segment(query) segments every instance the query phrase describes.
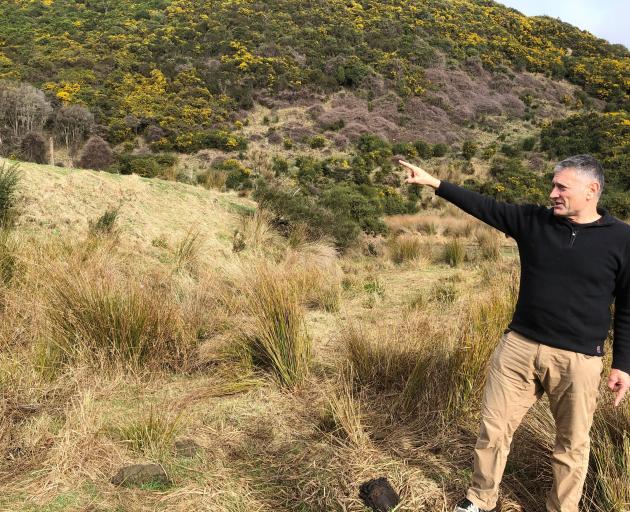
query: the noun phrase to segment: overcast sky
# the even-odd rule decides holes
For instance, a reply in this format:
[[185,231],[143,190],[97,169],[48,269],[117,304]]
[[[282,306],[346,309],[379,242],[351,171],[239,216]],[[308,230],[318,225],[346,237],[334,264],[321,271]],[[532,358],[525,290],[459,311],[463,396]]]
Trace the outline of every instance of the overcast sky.
[[502,4],[512,7],[529,16],[545,15],[562,20],[589,32],[612,43],[624,44],[626,48],[630,48],[630,0],[497,0]]

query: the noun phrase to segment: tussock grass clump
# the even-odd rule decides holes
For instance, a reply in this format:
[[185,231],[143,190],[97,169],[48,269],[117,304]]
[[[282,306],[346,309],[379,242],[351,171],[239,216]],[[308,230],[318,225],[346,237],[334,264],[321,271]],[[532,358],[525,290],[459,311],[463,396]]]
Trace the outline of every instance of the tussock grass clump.
[[112,430],[114,437],[123,442],[133,450],[156,459],[160,459],[172,451],[174,441],[179,429],[180,415],[175,416],[161,413],[157,414],[152,406],[149,412],[132,421],[124,423],[113,428]]
[[214,169],[209,169],[197,175],[196,178],[197,183],[208,189],[214,189],[221,190],[225,189],[225,187],[228,177],[228,172],[226,171]]
[[311,349],[312,341],[306,329],[303,312],[295,285],[286,279],[278,272],[262,264],[254,269],[250,284],[246,290],[248,302],[246,307],[251,319],[251,324],[245,329],[244,340],[253,364],[269,370],[283,387],[292,387],[301,383],[308,374],[311,357]]
[[418,236],[405,234],[404,234],[391,238],[388,243],[389,254],[392,261],[397,264],[400,264],[407,261],[411,261],[419,259],[423,255],[424,249],[422,240]]
[[246,214],[241,217],[240,229],[237,231],[240,235],[243,246],[241,250],[246,249],[258,253],[274,255],[279,253],[282,245],[281,238],[279,234],[273,227],[271,223],[273,215],[266,210],[259,208],[251,214]]
[[200,257],[201,245],[200,232],[190,229],[184,237],[176,246],[174,250],[174,260],[175,270],[179,272],[184,271],[195,272],[198,268]]
[[460,238],[454,238],[448,242],[444,245],[443,254],[443,261],[452,267],[457,267],[462,265],[466,258],[466,248],[464,244]]
[[505,275],[499,276],[486,292],[470,303],[460,324],[461,328],[450,363],[449,378],[450,384],[446,387],[450,392],[449,414],[455,415],[472,405],[477,408],[485,382],[486,369],[492,353],[498,341],[501,337],[512,316],[517,297],[518,283],[518,275],[515,270]]
[[46,360],[51,364],[85,362],[92,366],[103,368],[119,365],[133,369],[145,367],[180,367],[185,361],[192,347],[191,338],[184,333],[174,301],[165,298],[163,290],[153,289],[150,284],[143,283],[92,267],[80,268],[53,271],[47,295],[47,313],[50,329]]
[[16,209],[17,195],[17,191],[20,179],[19,168],[18,164],[9,164],[4,161],[0,163],[0,228],[12,227],[17,215]]
[[630,409],[622,405],[617,408],[607,405],[601,408],[596,412],[591,433],[591,458],[592,464],[589,476],[590,486],[594,488],[597,503],[601,506],[601,510],[613,512],[626,512],[630,506]]
[[484,260],[497,261],[501,256],[501,239],[499,233],[493,230],[485,229],[481,229],[477,231],[476,236],[478,242],[480,254]]
[[355,381],[361,385],[377,391],[394,390],[401,390],[416,364],[417,356],[422,349],[420,342],[421,333],[427,333],[427,326],[423,318],[413,314],[392,327],[368,331],[357,325],[351,325],[344,329],[340,336],[346,350]]
[[449,237],[468,237],[472,234],[475,222],[467,218],[444,218],[441,222],[443,230],[442,235]]
[[341,303],[342,281],[342,271],[339,264],[336,250],[331,244],[322,241],[318,242],[305,242],[295,249],[289,249],[283,262],[289,280],[293,283],[302,302],[307,308],[320,309],[330,312],[338,311]]
[[352,445],[358,447],[363,447],[369,444],[369,437],[365,426],[360,402],[353,389],[353,377],[351,368],[346,368],[341,373],[338,381],[333,389],[327,394],[328,406],[328,411],[335,428],[335,433],[339,439]]
[[450,282],[444,282],[442,283],[436,283],[431,289],[429,297],[429,300],[432,301],[443,304],[452,304],[457,298],[458,294],[458,290],[454,283]]
[[18,245],[10,230],[0,228],[0,281],[5,285],[9,285],[16,274],[18,267],[17,249]]
[[437,326],[430,316],[423,314],[410,314],[391,327],[378,329],[368,332],[356,326],[351,326],[342,333],[341,338],[346,348],[355,383],[373,393],[389,396],[396,396],[395,400],[388,399],[389,411],[399,417],[417,412],[434,417],[447,407],[448,386],[444,381],[451,351],[452,333],[448,325]]
[[89,221],[89,233],[93,236],[111,236],[116,234],[117,230],[116,225],[116,221],[118,218],[119,212],[119,208],[109,208],[95,221]]

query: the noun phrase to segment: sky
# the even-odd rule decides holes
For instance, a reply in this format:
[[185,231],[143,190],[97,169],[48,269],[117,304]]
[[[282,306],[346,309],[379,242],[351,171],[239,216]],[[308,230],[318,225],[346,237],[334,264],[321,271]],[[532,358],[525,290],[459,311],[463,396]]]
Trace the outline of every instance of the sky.
[[558,18],[579,28],[588,31],[598,37],[605,39],[611,43],[620,43],[630,49],[630,0],[498,0],[498,2],[518,10],[527,16],[547,15],[554,18]]

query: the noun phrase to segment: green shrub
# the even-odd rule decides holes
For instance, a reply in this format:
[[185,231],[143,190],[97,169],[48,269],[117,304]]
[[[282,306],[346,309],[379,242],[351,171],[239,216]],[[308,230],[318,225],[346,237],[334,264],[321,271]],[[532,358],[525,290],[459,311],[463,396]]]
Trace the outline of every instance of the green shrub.
[[337,214],[333,211],[319,203],[316,198],[286,190],[275,184],[271,186],[260,180],[254,192],[254,197],[262,207],[272,211],[276,216],[276,222],[280,227],[286,226],[287,233],[297,226],[306,226],[306,234],[309,239],[316,240],[322,237],[328,237],[334,240],[338,248],[345,249],[354,242],[361,231],[360,225],[352,219]]
[[499,200],[515,203],[524,203],[547,204],[548,200],[549,186],[551,182],[551,176],[536,173],[523,167],[519,158],[508,159],[503,157],[497,157],[491,162],[490,174],[493,179],[480,184],[470,179],[464,184],[480,192],[494,197]]
[[482,154],[482,158],[485,160],[490,160],[496,153],[496,148],[493,144],[483,149]]
[[117,162],[112,166],[112,170],[121,174],[126,175],[136,174],[143,177],[151,178],[165,175],[177,162],[177,156],[173,154],[169,153],[135,155],[130,153],[124,153],[117,157]]
[[320,149],[325,147],[326,145],[327,139],[322,135],[316,135],[309,140],[309,146],[313,149]]
[[462,154],[465,160],[471,160],[475,155],[477,151],[478,147],[478,145],[472,141],[467,140],[463,143],[462,150]]
[[622,219],[630,220],[630,191],[612,190],[604,190],[601,201],[602,206],[610,211],[614,215]]
[[447,145],[443,143],[438,143],[433,146],[432,151],[432,155],[435,157],[442,157],[446,155],[449,149]]
[[394,154],[403,155],[408,158],[413,158],[418,156],[418,153],[414,144],[412,143],[394,143],[392,146],[392,153]]
[[345,121],[342,119],[338,119],[338,120],[325,124],[321,127],[326,131],[338,131],[342,129],[345,125]]
[[414,144],[417,153],[420,158],[429,158],[434,155],[431,147],[428,143],[423,140],[417,140]]
[[228,159],[217,166],[215,170],[226,172],[227,174],[225,182],[226,188],[236,190],[248,190],[253,188],[252,171],[244,166],[242,163],[235,159]]
[[533,150],[535,146],[537,141],[536,137],[531,136],[533,137],[528,137],[522,140],[521,145],[522,150],[527,151],[531,151]]
[[520,156],[521,151],[519,147],[505,143],[501,147],[501,152],[508,157],[513,158]]
[[188,153],[205,149],[219,149],[223,151],[241,151],[247,149],[247,140],[243,137],[230,132],[226,130],[212,130],[208,131],[187,133],[177,136],[173,146],[175,150]]
[[374,165],[389,164],[392,154],[392,146],[386,141],[374,134],[367,133],[361,135],[356,146],[361,155],[361,157],[368,165]]
[[284,175],[288,173],[289,166],[288,161],[280,157],[274,156],[272,160],[272,169],[276,176],[280,176]]
[[393,189],[386,189],[386,193],[383,199],[383,207],[385,215],[394,215],[412,213],[416,213],[413,211],[409,211],[415,209],[415,202],[411,202],[405,199]]
[[364,232],[371,234],[380,234],[386,232],[386,227],[381,218],[383,210],[379,200],[377,191],[373,187],[352,185],[334,185],[322,194],[321,204],[325,207],[336,213],[339,217],[348,219],[357,223]]

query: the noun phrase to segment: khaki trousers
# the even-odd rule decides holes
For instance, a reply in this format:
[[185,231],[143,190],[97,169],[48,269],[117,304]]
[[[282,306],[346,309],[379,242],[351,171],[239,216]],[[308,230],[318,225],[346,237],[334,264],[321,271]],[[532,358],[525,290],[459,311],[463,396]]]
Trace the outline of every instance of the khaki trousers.
[[496,506],[499,488],[514,432],[528,410],[544,392],[548,395],[552,414],[556,424],[556,438],[552,456],[553,486],[546,502],[547,512],[577,512],[587,471],[590,443],[589,433],[596,405],[602,368],[602,358],[597,356],[589,356],[540,344],[510,330],[503,336],[492,357],[483,398],[481,427],[474,453],[474,470],[471,485],[467,493],[467,498],[482,509],[491,510]]

